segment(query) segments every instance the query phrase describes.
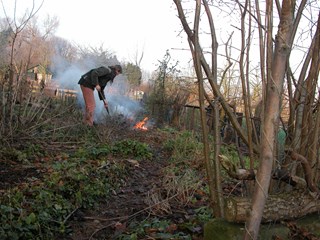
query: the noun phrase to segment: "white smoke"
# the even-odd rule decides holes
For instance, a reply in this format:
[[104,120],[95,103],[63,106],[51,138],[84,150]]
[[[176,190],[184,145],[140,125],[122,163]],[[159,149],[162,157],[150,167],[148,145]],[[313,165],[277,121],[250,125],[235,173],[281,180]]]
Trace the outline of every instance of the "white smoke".
[[[116,76],[112,84],[108,83],[104,91],[108,105],[110,115],[121,115],[127,118],[131,119],[135,119],[136,117],[143,109],[139,101],[131,99],[128,95],[130,89],[129,88],[127,77],[122,74],[117,76]],[[104,108],[103,101],[99,101],[98,94],[95,94],[95,98],[97,106],[96,105],[95,118],[98,120],[105,115],[106,111]]]
[[[127,118],[131,119],[135,119],[138,113],[144,110],[142,106],[141,106],[140,102],[132,99],[128,95],[130,90],[127,78],[124,74],[119,74],[121,75],[116,76],[112,84],[109,82],[104,90],[105,95],[108,103],[110,116],[120,114]],[[59,85],[59,89],[64,90],[75,90],[77,93],[77,102],[84,112],[85,106],[83,96],[80,87],[78,83],[82,75],[94,68],[101,66],[94,65],[93,61],[87,61],[80,64],[76,64],[70,65],[63,59],[56,57],[53,62],[52,70],[57,74],[52,79]],[[94,119],[95,117],[95,122],[103,122],[108,115],[103,102],[99,98],[98,92],[95,89],[94,94],[96,105]],[[112,62],[113,63],[108,65],[113,65],[116,63]]]

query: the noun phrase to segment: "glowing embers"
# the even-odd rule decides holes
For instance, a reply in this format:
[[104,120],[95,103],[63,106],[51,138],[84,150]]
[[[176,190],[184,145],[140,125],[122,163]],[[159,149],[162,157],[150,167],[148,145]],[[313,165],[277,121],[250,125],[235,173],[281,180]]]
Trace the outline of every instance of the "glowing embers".
[[145,131],[149,129],[147,127],[146,125],[149,118],[147,117],[146,116],[143,120],[135,124],[134,128],[133,126],[134,129],[143,130]]

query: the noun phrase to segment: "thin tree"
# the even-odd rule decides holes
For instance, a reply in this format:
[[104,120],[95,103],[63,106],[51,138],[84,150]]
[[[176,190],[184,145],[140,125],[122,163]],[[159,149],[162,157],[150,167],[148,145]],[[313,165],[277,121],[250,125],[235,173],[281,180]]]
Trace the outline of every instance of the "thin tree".
[[29,13],[27,10],[19,21],[16,17],[17,12],[17,1],[15,0],[14,5],[14,17],[12,21],[7,13],[6,8],[2,0],[1,3],[4,14],[9,27],[11,30],[11,45],[9,67],[8,88],[6,92],[7,96],[6,100],[7,104],[3,107],[5,108],[4,113],[5,113],[2,119],[2,125],[7,132],[8,133],[12,132],[12,128],[13,110],[14,103],[16,99],[13,97],[16,95],[14,91],[14,74],[17,73],[14,62],[15,58],[15,53],[16,43],[20,33],[24,30],[28,23],[38,12],[42,6],[44,1],[42,1],[40,5],[36,7],[34,0]]
[[[312,146],[306,154],[312,158],[317,158],[314,162],[316,167],[320,165],[317,154],[319,135],[318,128],[320,120],[320,114],[318,114],[319,98],[316,94],[317,79],[319,75],[318,38],[318,33],[309,35],[314,37],[308,53],[304,59],[305,61],[300,71],[298,82],[295,81],[290,65],[289,59],[292,49],[293,42],[306,4],[305,0],[301,1],[299,7],[295,8],[296,2],[290,0],[276,1],[274,6],[272,0],[267,0],[265,7],[264,24],[262,18],[259,1],[255,1],[255,13],[251,11],[249,0],[243,6],[240,1],[236,1],[242,11],[242,19],[254,20],[258,29],[258,38],[260,58],[260,72],[262,99],[262,129],[260,145],[255,145],[249,138],[247,133],[243,131],[227,102],[216,81],[214,66],[210,68],[206,58],[208,52],[203,50],[200,45],[199,15],[204,13],[200,11],[201,1],[196,1],[195,14],[193,21],[194,27],[190,27],[190,21],[185,15],[191,12],[182,8],[182,1],[174,0],[183,29],[187,35],[198,80],[200,102],[204,101],[200,93],[207,94],[202,90],[203,79],[207,79],[214,95],[219,98],[222,106],[233,126],[243,141],[256,153],[260,154],[259,165],[250,217],[246,222],[247,231],[245,235],[245,239],[257,239],[263,211],[269,193],[271,174],[276,162],[278,167],[281,163],[277,158],[277,137],[281,118],[285,76],[287,77],[290,100],[290,115],[289,122],[288,135],[291,139],[288,143],[296,149],[307,149],[300,146]],[[242,94],[246,94],[247,117],[246,121],[247,127],[250,120],[250,91],[249,49],[252,38],[247,37],[247,42],[245,42],[245,34],[242,34],[242,43],[240,65],[243,82]],[[208,174],[214,174],[208,177],[211,191],[218,191],[214,183],[214,176],[215,170],[207,169]],[[273,38],[274,22],[274,15],[279,12],[279,24],[276,39]],[[301,155],[297,155],[293,152],[288,151],[288,156],[294,160],[303,159],[304,163],[309,161]],[[205,13],[210,19],[210,8],[206,7],[209,1],[203,0],[202,3],[205,7]],[[317,191],[314,184],[308,176],[307,182],[312,191]],[[215,42],[214,28],[210,28],[211,34],[212,42]],[[242,20],[242,26],[238,28],[244,33],[246,24]],[[216,167],[208,161],[206,167]],[[306,129],[301,129],[302,123],[306,123]],[[305,167],[309,174],[311,164]],[[217,54],[213,46],[211,54]],[[211,61],[215,62],[215,57],[211,55]],[[250,29],[248,35],[254,34]],[[245,18],[248,13],[249,18]],[[313,178],[318,179],[318,175]],[[213,4],[214,0],[209,2]]]
[[281,102],[283,90],[284,77],[286,72],[287,60],[291,50],[290,40],[292,36],[294,9],[295,6],[294,1],[288,0],[283,0],[278,31],[275,41],[275,48],[271,68],[270,76],[267,81],[264,121],[261,140],[261,151],[259,168],[256,177],[256,185],[252,201],[252,209],[246,225],[246,231],[244,239],[257,239],[260,227],[263,211],[268,195],[274,158],[275,139],[277,135]]

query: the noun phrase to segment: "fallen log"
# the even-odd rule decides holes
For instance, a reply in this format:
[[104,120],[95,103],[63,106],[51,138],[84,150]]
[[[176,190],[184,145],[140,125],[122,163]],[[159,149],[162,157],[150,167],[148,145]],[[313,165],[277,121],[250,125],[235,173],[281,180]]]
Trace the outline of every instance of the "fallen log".
[[[270,194],[267,199],[263,214],[262,222],[270,222],[296,219],[303,216],[320,211],[320,194],[319,190],[312,181],[310,177],[309,178],[310,171],[307,160],[294,152],[290,152],[291,156],[293,160],[302,162],[306,174],[305,179],[296,176],[292,176],[286,169],[278,169],[273,172],[272,178],[289,184],[294,187],[292,191],[288,192],[284,192],[274,195]],[[251,211],[251,198],[245,197],[227,196],[224,200],[225,219],[230,222],[245,223]],[[221,165],[226,171],[230,177],[239,180],[255,180],[256,170],[240,169],[224,155],[219,155],[219,158]]]
[[[305,190],[295,190],[287,193],[283,193],[275,195],[269,195],[264,209],[262,221],[264,223],[269,222],[273,222],[285,220],[290,220],[299,218],[306,215],[320,211],[320,201],[319,197],[317,193],[313,193]],[[224,206],[225,214],[225,219],[230,222],[240,223],[244,223],[247,219],[251,210],[251,198],[245,197],[226,197]]]
[[[311,168],[307,160],[302,156],[292,151],[290,152],[291,158],[295,161],[300,161],[303,167],[305,174],[305,179],[294,175],[290,174],[287,169],[283,168],[275,169],[272,175],[272,179],[279,180],[288,184],[296,188],[303,189],[308,188],[312,192],[316,192],[320,194],[320,191],[312,180]],[[245,169],[237,168],[235,164],[231,161],[224,155],[219,155],[219,160],[223,169],[225,169],[228,175],[233,178],[239,180],[254,180],[256,175],[257,170],[253,169]],[[289,150],[287,150],[287,151],[289,155]]]

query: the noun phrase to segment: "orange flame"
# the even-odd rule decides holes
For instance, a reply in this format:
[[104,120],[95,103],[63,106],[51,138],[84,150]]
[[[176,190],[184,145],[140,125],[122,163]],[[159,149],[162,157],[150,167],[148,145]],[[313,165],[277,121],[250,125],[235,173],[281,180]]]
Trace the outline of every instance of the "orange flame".
[[148,119],[148,117],[145,117],[142,121],[138,122],[133,128],[135,129],[144,130],[148,130],[148,129],[145,125]]

